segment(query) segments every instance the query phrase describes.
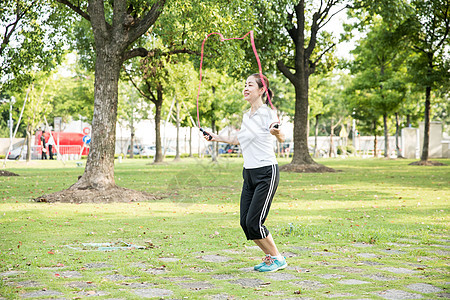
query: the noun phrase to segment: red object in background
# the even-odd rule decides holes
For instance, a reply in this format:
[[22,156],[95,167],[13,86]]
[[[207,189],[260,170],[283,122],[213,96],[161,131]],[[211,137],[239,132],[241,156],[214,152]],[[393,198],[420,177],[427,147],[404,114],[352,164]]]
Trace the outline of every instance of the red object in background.
[[[83,142],[83,138],[84,134],[80,133],[72,132],[51,132],[54,140],[54,144],[52,152],[56,154],[57,153],[58,139],[59,139],[60,154],[75,154],[79,155],[84,143]],[[35,145],[40,145],[40,138],[42,134],[42,130],[36,133],[35,140]],[[85,146],[83,150],[82,155],[88,155],[89,151],[89,147]],[[46,144],[48,142],[50,133],[45,131],[44,135]]]

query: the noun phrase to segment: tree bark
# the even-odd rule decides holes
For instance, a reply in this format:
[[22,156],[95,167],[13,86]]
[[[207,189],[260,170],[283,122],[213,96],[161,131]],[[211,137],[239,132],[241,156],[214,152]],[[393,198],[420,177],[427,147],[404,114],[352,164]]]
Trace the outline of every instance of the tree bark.
[[177,131],[176,138],[176,155],[174,160],[176,161],[180,160],[180,119],[180,104],[178,99],[176,96],[176,133]]
[[377,123],[376,121],[373,121],[373,127],[374,143],[374,157],[378,158],[378,153],[377,149],[378,145],[377,135],[376,131]]
[[115,142],[118,96],[118,85],[120,69],[122,65],[122,57],[117,54],[118,49],[103,44],[102,50],[97,50],[97,55],[95,71],[94,110],[94,114],[92,122],[92,140],[84,174],[70,189],[93,189],[104,190],[115,186],[114,173],[114,162]]
[[130,154],[130,158],[134,158],[134,147],[135,137],[134,120],[134,109],[133,107],[132,112],[130,128],[131,132],[130,141],[130,147],[131,151]]
[[425,163],[428,159],[429,155],[429,146],[430,124],[430,117],[431,99],[430,101],[431,95],[431,87],[426,87],[426,91],[424,121],[424,135],[423,146],[421,156],[421,161]]
[[384,156],[385,158],[389,158],[390,157],[389,152],[389,136],[387,122],[387,115],[385,112],[383,115],[384,134],[385,143],[384,152]]
[[401,154],[400,146],[399,141],[400,127],[399,120],[399,116],[398,112],[395,113],[396,121],[396,131],[395,135],[396,145],[396,150],[397,158],[403,158]]
[[156,150],[154,160],[154,162],[158,163],[163,161],[162,145],[161,140],[161,117],[163,98],[163,94],[162,87],[159,83],[157,86],[157,98],[155,102],[154,100],[155,108],[155,144]]
[[320,115],[319,114],[315,116],[315,140],[314,153],[314,157],[317,158],[318,156],[318,135],[319,119]]
[[330,141],[329,156],[330,158],[333,157],[334,151],[333,137],[334,133],[334,118],[331,118],[330,136]]

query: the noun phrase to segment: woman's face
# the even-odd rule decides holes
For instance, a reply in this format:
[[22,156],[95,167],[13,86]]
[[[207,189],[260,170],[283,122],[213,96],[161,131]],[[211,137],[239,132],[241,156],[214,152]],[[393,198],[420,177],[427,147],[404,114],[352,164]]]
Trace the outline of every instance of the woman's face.
[[249,102],[252,103],[262,95],[264,91],[264,88],[259,88],[259,87],[256,81],[256,77],[251,76],[247,78],[244,89],[243,90],[244,99]]

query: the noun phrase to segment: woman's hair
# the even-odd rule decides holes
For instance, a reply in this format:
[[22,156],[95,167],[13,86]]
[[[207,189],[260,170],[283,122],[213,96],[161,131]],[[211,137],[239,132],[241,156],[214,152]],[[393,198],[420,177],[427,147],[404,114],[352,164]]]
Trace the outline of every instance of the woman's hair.
[[[262,79],[264,80],[265,85],[266,85],[269,96],[267,98],[267,95],[265,91],[262,96],[263,100],[265,96],[265,99],[266,97],[265,104],[269,104],[269,98],[271,99],[273,99],[273,93],[271,89],[269,87],[269,82],[266,76],[264,75],[262,75]],[[263,88],[264,86],[264,85],[261,79],[261,75],[258,73],[254,73],[256,74],[252,74],[251,77],[254,77],[256,82],[257,83],[259,88]]]

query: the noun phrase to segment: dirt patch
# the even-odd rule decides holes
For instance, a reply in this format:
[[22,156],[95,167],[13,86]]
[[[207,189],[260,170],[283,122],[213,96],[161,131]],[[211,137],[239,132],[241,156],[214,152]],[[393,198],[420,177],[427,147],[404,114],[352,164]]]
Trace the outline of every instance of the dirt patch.
[[288,172],[303,173],[320,173],[335,172],[339,172],[339,170],[336,170],[317,163],[313,164],[297,164],[289,163],[291,164],[284,165],[280,167],[280,171]]
[[439,162],[435,161],[431,161],[427,160],[428,161],[419,161],[410,163],[409,165],[426,166],[446,166],[446,164]]
[[4,170],[0,170],[0,176],[19,176],[18,174],[8,171]]
[[54,193],[41,196],[33,199],[36,202],[46,202],[51,203],[55,202],[72,203],[101,203],[124,202],[140,202],[152,200],[157,200],[163,198],[142,191],[138,191],[119,187],[114,187],[109,189],[101,190],[90,189],[80,190],[71,190],[69,189]]

